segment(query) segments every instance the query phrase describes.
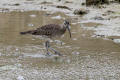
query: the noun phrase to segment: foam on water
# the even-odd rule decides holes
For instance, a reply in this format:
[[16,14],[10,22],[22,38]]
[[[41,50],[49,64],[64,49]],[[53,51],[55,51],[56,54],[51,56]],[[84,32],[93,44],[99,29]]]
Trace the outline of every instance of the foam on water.
[[113,41],[116,43],[120,43],[120,39],[114,39]]
[[39,54],[31,53],[33,54],[28,53],[24,53],[24,57],[28,57],[37,58],[45,58],[46,56],[42,54],[37,53]]
[[0,51],[0,56],[2,56],[2,53]]
[[13,70],[19,69],[17,68],[19,67],[12,65],[4,65],[6,66],[1,66],[0,69],[0,71]]
[[77,40],[77,38],[73,38],[73,40]]
[[104,24],[96,27],[92,26],[94,27],[89,27],[81,26],[84,28],[90,30],[95,30],[96,31],[95,34],[99,35],[112,36],[120,36],[120,25],[119,27],[120,24],[119,23],[120,19],[115,19],[111,20],[89,20],[79,22],[81,23],[87,23],[91,22],[95,23],[99,23]]
[[29,15],[30,17],[35,18],[37,16],[34,14]]
[[[91,8],[93,7],[87,8],[91,11],[86,15],[82,17],[86,19],[79,22],[78,23],[87,23],[92,22],[93,23],[104,24],[102,25],[98,25],[97,27],[93,26],[94,27],[88,27],[84,26],[81,24],[82,28],[89,30],[94,30],[95,32],[93,33],[97,35],[112,36],[120,36],[120,25],[119,27],[120,23],[120,19],[119,16],[118,15],[120,12],[120,7],[119,9],[120,5],[118,4],[113,4],[109,5],[103,5],[107,8]],[[96,18],[96,20],[93,18],[97,16],[103,18],[103,20],[98,20],[100,19],[97,20]],[[114,12],[116,13],[107,14],[108,9],[109,10]],[[106,16],[104,16],[101,14],[106,14]],[[119,17],[113,18],[111,17],[114,17],[117,16]]]
[[23,76],[19,75],[17,78],[17,80],[25,80]]
[[58,16],[50,17],[53,19],[61,19],[62,18],[59,14]]
[[28,24],[29,27],[33,27],[35,25],[31,23]]

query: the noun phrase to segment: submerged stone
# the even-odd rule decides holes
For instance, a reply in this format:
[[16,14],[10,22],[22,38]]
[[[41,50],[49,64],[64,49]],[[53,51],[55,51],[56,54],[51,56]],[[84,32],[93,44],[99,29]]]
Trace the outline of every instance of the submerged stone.
[[104,20],[104,18],[100,16],[96,16],[91,19],[98,20]]
[[76,9],[74,12],[75,15],[83,15],[88,13],[89,11],[85,9]]
[[66,6],[61,6],[59,5],[55,7],[65,9],[72,10],[70,8]]
[[87,6],[92,5],[96,5],[103,4],[107,3],[108,5],[109,1],[110,0],[86,0],[86,4]]

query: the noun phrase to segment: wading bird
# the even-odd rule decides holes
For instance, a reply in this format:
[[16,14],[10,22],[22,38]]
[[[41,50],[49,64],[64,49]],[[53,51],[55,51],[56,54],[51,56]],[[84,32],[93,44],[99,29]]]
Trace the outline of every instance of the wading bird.
[[[36,35],[47,36],[49,38],[55,37],[58,36],[62,36],[66,31],[67,29],[68,31],[71,39],[70,23],[66,20],[65,20],[63,24],[59,25],[61,24],[51,24],[45,25],[34,30],[24,31],[26,32],[21,32],[19,33],[23,35],[28,34]],[[61,56],[60,52],[56,51],[54,48],[50,47],[50,45],[48,39],[45,43],[46,51],[47,49],[47,54],[50,55],[50,54],[48,50],[49,49],[55,52],[55,54],[57,54]]]

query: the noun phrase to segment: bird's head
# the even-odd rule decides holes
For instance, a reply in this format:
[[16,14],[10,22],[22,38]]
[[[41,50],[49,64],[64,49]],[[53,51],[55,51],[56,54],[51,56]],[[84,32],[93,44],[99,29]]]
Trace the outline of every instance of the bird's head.
[[64,24],[65,28],[69,31],[70,38],[71,38],[71,34],[70,27],[70,23],[66,20],[65,19]]

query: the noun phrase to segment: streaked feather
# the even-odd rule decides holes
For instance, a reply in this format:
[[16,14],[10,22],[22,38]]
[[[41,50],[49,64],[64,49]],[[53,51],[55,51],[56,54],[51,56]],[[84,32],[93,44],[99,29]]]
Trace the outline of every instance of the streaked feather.
[[56,24],[47,24],[49,25],[45,25],[36,29],[37,30],[33,30],[22,32],[20,33],[22,34],[26,34],[39,35],[52,36],[50,37],[54,36],[61,35],[67,30],[65,28],[61,28],[61,26]]

